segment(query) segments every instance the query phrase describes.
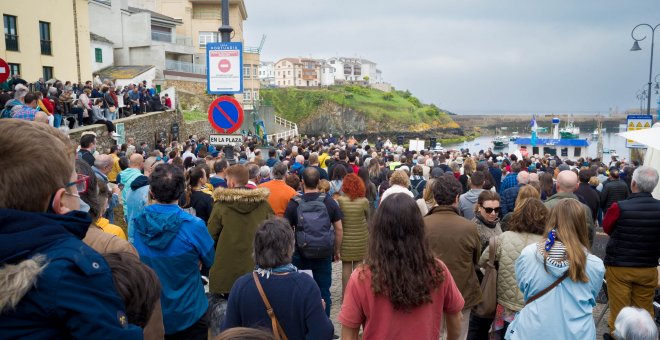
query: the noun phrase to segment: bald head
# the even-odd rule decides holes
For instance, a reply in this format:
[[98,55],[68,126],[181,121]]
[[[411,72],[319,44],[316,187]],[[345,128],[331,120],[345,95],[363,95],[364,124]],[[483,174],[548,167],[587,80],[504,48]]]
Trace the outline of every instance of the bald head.
[[48,124],[49,123],[48,118],[48,116],[42,111],[37,111],[35,114],[34,121],[36,122]]
[[129,167],[131,168],[142,169],[143,167],[144,159],[142,155],[140,154],[135,153],[130,156],[129,161]]
[[578,176],[572,171],[568,170],[564,170],[559,173],[557,177],[557,192],[567,192],[571,193],[577,190],[578,182]]
[[152,172],[156,165],[163,163],[161,159],[161,161],[157,160],[157,157],[148,157],[144,162],[144,175],[146,176],[150,176],[151,172]]
[[112,157],[110,155],[102,154],[98,156],[97,156],[94,163],[94,166],[102,172],[107,175],[112,169],[113,161]]

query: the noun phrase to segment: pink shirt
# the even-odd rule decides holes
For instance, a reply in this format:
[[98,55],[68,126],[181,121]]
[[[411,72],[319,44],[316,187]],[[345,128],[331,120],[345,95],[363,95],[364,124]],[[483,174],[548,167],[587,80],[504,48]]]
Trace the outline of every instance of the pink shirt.
[[341,324],[351,328],[357,328],[362,324],[364,328],[362,340],[375,339],[439,339],[441,333],[443,313],[455,314],[462,311],[464,304],[464,300],[445,264],[438,260],[443,270],[444,280],[438,288],[432,294],[432,302],[418,307],[409,312],[396,311],[387,297],[379,295],[375,296],[371,287],[371,271],[365,267],[355,270],[351,276],[344,295],[344,299],[338,319]]

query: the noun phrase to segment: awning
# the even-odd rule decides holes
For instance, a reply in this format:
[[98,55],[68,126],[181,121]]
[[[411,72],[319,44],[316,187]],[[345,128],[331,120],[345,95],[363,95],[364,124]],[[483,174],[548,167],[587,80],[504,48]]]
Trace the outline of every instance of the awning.
[[619,136],[632,140],[639,143],[644,144],[653,149],[660,150],[660,123],[655,123],[653,128],[641,130],[622,132],[618,133]]

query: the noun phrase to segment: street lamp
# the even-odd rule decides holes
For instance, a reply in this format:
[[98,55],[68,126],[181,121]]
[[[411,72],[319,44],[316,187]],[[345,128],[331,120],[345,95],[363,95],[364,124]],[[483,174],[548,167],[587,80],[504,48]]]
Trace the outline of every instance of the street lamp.
[[640,114],[642,114],[643,110],[643,104],[644,100],[646,100],[648,96],[647,92],[645,89],[641,89],[636,92],[636,97],[638,101],[639,99],[640,105]]
[[[651,39],[651,50],[650,67],[648,84],[647,107],[647,114],[651,115],[650,114],[651,91],[652,83],[653,56],[654,50],[654,44],[655,32],[658,27],[660,27],[660,23],[654,27],[648,24],[644,23],[638,25],[633,28],[631,32],[631,36],[634,41],[631,51],[637,51],[642,50],[638,42],[643,40],[647,37],[645,35],[639,39],[635,37],[635,30],[640,27],[648,27],[651,31],[652,34]],[[658,114],[658,118],[660,121],[660,110]]]

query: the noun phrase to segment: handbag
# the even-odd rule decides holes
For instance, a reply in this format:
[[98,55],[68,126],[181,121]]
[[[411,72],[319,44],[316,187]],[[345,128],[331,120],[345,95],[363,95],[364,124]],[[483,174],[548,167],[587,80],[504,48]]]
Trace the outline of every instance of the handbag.
[[106,106],[108,106],[108,109],[110,113],[115,113],[116,111],[116,106],[112,105],[108,105],[108,102],[105,100],[105,96],[104,95],[103,101],[105,102]]
[[276,340],[286,340],[288,339],[275,314],[264,291],[262,286],[259,280],[256,272],[253,272],[253,278],[266,308],[266,310],[271,320],[273,333]]
[[567,270],[564,274],[550,285],[543,290],[531,297],[525,302],[525,306],[531,303],[544,295],[553,289],[557,286],[564,280],[568,277],[568,272]]
[[472,309],[472,313],[483,318],[494,318],[496,313],[497,305],[497,277],[498,273],[495,264],[496,253],[498,245],[498,236],[494,236],[489,239],[489,258],[487,262],[483,279],[481,283],[482,297],[482,301]]

